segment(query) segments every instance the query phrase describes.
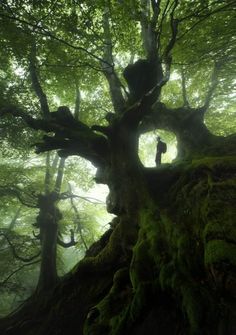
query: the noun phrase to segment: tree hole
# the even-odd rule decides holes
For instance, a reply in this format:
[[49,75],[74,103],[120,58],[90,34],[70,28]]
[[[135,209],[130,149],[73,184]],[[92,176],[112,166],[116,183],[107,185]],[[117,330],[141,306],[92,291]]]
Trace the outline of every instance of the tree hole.
[[145,167],[155,167],[156,165],[155,161],[156,153],[157,141],[157,137],[160,136],[161,140],[167,144],[167,149],[166,153],[163,153],[161,159],[161,164],[170,163],[176,158],[177,154],[177,141],[175,135],[171,132],[160,130],[157,131],[152,131],[144,134],[140,136],[139,141],[139,157],[141,161]]

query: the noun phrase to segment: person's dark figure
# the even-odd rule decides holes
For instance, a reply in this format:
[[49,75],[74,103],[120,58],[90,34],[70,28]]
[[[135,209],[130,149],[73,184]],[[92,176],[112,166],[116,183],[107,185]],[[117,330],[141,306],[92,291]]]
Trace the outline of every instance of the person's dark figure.
[[155,160],[156,164],[156,166],[161,165],[161,157],[162,153],[165,153],[167,149],[167,146],[165,142],[161,141],[161,139],[158,135],[157,139],[157,143],[156,156]]

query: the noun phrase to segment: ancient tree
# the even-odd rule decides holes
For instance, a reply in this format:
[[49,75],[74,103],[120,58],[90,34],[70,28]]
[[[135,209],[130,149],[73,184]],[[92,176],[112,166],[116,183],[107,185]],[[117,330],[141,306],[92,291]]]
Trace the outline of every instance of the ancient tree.
[[[27,126],[37,131],[43,131],[44,135],[36,145],[37,153],[57,150],[61,157],[78,155],[90,161],[97,168],[96,183],[108,184],[107,211],[116,215],[105,235],[87,251],[87,255],[46,297],[34,296],[17,312],[0,323],[4,334],[69,334],[146,334],[233,334],[236,326],[235,321],[236,307],[235,294],[236,282],[235,265],[236,255],[234,218],[235,214],[235,150],[236,139],[233,135],[226,137],[212,134],[204,122],[206,113],[227,66],[232,60],[230,36],[224,50],[219,42],[217,52],[213,47],[214,33],[203,25],[228,22],[234,5],[233,1],[209,2],[152,1],[142,0],[126,3],[109,1],[99,2],[97,9],[89,4],[71,6],[71,12],[75,18],[79,11],[84,12],[89,20],[92,11],[99,23],[103,33],[97,37],[102,44],[97,53],[93,53],[82,45],[72,45],[71,40],[56,35],[46,27],[7,12],[2,17],[31,30],[29,66],[33,88],[39,100],[41,116],[32,115],[21,105],[5,103],[1,110],[2,117],[10,114],[16,119],[21,118]],[[39,73],[37,54],[41,47],[34,37],[40,35],[72,48],[74,52],[85,53],[94,71],[99,70],[106,80],[113,109],[108,111],[102,124],[86,124],[72,114],[70,106],[59,106],[56,112],[52,112]],[[208,64],[208,74],[204,89],[204,94],[195,105],[189,99],[186,77],[187,73],[184,55],[179,70],[182,100],[178,106],[172,107],[162,100],[164,88],[168,85],[173,66],[178,66],[179,49],[186,48],[187,38],[195,29],[199,36],[195,43],[203,43],[201,32],[206,29],[204,37],[206,52],[201,54],[202,62]],[[140,134],[157,128],[170,131],[176,135],[178,146],[178,160],[159,168],[145,168],[139,159],[138,150]],[[131,11],[125,18],[132,20],[140,38],[140,49],[137,53],[130,47],[129,54],[131,61],[122,71],[116,69],[115,44],[115,16],[122,21],[123,9]],[[198,48],[189,53],[189,65],[200,60],[193,57]],[[122,37],[119,36],[122,50]],[[209,44],[212,52],[207,49]]]

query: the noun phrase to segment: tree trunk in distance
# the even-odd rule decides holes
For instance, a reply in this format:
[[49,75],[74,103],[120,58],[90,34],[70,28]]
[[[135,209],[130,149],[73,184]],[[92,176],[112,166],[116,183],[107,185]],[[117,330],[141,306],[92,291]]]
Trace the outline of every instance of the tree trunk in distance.
[[55,204],[56,198],[56,194],[53,192],[46,195],[39,195],[39,204],[40,212],[37,219],[37,224],[40,229],[41,251],[41,256],[40,273],[37,288],[38,291],[47,291],[55,286],[58,280],[56,262],[57,245],[58,227],[58,222],[61,218],[60,212]]

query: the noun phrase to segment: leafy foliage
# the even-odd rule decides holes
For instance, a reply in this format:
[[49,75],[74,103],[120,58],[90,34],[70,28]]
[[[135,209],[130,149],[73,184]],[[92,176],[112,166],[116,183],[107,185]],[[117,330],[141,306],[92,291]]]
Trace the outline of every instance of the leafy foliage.
[[[138,59],[147,57],[144,34],[144,28],[152,26],[153,22],[149,14],[155,11],[148,3],[158,5],[159,14],[154,31],[158,37],[158,58],[166,73],[170,64],[170,76],[161,89],[160,102],[172,110],[188,106],[193,109],[200,108],[208,99],[210,104],[205,117],[205,123],[213,134],[225,136],[235,133],[235,80],[233,74],[235,70],[235,47],[234,43],[235,27],[233,20],[234,1],[192,1],[171,1],[101,0],[93,2],[87,0],[79,1],[36,1],[26,0],[20,1],[2,0],[0,6],[0,41],[2,48],[0,54],[0,113],[3,109],[4,117],[0,117],[0,216],[1,220],[0,231],[3,235],[0,241],[1,262],[0,279],[0,289],[7,289],[7,293],[0,292],[8,308],[0,310],[3,315],[15,305],[14,300],[24,299],[31,294],[34,289],[39,270],[37,262],[25,268],[12,252],[12,248],[4,236],[5,233],[17,253],[29,258],[40,249],[39,241],[34,238],[32,231],[38,232],[35,224],[38,213],[38,195],[46,193],[45,181],[47,172],[44,153],[37,157],[33,150],[36,143],[42,142],[42,138],[45,134],[43,130],[36,132],[26,125],[24,120],[16,115],[5,115],[4,110],[13,106],[17,110],[24,111],[29,116],[41,120],[45,118],[40,98],[45,94],[50,112],[56,111],[59,106],[68,106],[76,116],[76,99],[80,92],[80,107],[78,111],[79,120],[90,127],[95,124],[108,125],[106,115],[115,110],[114,100],[110,83],[107,77],[114,75],[124,101],[124,108],[128,106],[130,94],[123,76],[124,68]],[[62,276],[73,267],[84,254],[86,250],[106,229],[111,218],[105,211],[103,201],[95,201],[97,205],[91,204],[96,196],[93,166],[81,158],[68,157],[67,161],[60,193],[68,195],[72,184],[74,205],[69,197],[63,199],[58,204],[63,217],[59,224],[60,237],[66,242],[69,238],[71,229],[75,230],[75,238],[78,243],[70,250],[64,252],[58,247],[58,270]],[[139,137],[139,156],[145,166],[154,166],[156,136],[161,135],[167,143],[169,149],[164,162],[171,162],[175,155],[176,136],[157,123],[152,125],[153,132]],[[51,178],[50,190],[56,178],[56,167],[52,168],[54,153],[49,159],[51,166],[49,173]],[[32,66],[34,71],[42,92],[38,94],[32,72]],[[174,39],[174,27],[178,22],[178,32]],[[36,54],[32,65],[33,49]],[[89,198],[90,193],[92,188],[94,196]],[[53,136],[49,130],[49,140]],[[173,48],[169,43],[174,40]]]

